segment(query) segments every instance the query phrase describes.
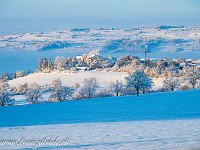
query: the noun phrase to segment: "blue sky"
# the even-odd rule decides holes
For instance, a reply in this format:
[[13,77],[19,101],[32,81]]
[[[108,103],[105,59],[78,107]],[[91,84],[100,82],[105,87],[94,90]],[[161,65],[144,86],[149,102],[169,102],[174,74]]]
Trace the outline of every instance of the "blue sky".
[[21,28],[34,25],[46,26],[46,23],[53,27],[64,27],[66,24],[66,27],[95,27],[99,26],[120,27],[137,26],[157,24],[179,24],[194,25],[200,23],[200,0],[0,0],[0,25],[5,28],[5,25],[10,26],[14,25]]

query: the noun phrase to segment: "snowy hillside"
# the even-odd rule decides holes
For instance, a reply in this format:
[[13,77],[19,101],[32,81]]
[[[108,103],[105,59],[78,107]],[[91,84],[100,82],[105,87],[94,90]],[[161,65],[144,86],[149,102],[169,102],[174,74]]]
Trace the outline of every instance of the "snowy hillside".
[[[41,85],[51,84],[53,80],[57,79],[58,78],[61,80],[64,85],[69,86],[73,85],[76,83],[80,83],[78,84],[82,85],[82,83],[85,78],[96,77],[98,81],[100,87],[109,87],[111,82],[115,82],[117,80],[125,82],[125,77],[127,77],[127,73],[125,72],[117,72],[93,71],[78,71],[80,72],[70,73],[60,73],[56,72],[50,73],[38,73],[15,79],[11,80],[8,82],[11,87],[16,87],[20,84],[28,83],[29,84],[36,82]],[[162,87],[162,83],[163,79],[158,78],[156,79],[157,78],[153,79],[154,84],[153,89],[157,89]]]
[[200,105],[199,94],[200,90],[198,89],[196,90],[191,90],[170,92],[156,93],[140,95],[139,99],[135,95],[131,96],[127,96],[104,98],[100,98],[88,100],[78,100],[63,102],[59,102],[40,104],[31,105],[17,106],[1,107],[0,114],[6,114],[0,117],[0,126],[4,127],[9,126],[41,125],[51,124],[55,124],[93,122],[133,121],[142,120],[154,120],[173,119],[200,118],[200,110],[199,103]]
[[[81,100],[42,104],[3,107],[0,108],[0,114],[5,114],[0,116],[0,139],[21,139],[22,137],[25,139],[42,139],[46,137],[54,139],[57,137],[60,139],[64,139],[69,136],[69,145],[54,147],[56,149],[134,149],[178,149],[198,147],[200,142],[200,130],[199,126],[200,120],[200,101],[199,97],[200,90],[192,90],[171,92],[147,94],[142,95],[138,98],[135,96],[128,96],[104,98],[85,100]],[[48,149],[53,147],[47,146],[43,149]]]
[[38,73],[15,79],[9,81],[10,86],[12,86],[17,87],[19,83],[20,84],[28,83],[29,84],[36,82],[41,85],[51,84],[53,80],[57,79],[58,78],[61,80],[64,85],[70,86],[75,84],[76,83],[80,83],[78,84],[82,85],[82,83],[85,78],[96,77],[98,81],[100,87],[103,87],[110,86],[110,83],[115,81],[118,80],[123,80],[124,82],[124,77],[128,76],[127,75],[127,73],[123,72],[108,72],[100,71],[102,72],[96,71],[76,71],[78,72],[70,73],[60,73],[56,72],[50,73]]

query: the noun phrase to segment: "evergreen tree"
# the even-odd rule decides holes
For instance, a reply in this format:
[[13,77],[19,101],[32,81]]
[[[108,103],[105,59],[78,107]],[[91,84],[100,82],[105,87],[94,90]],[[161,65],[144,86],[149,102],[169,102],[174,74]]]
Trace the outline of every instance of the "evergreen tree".
[[48,70],[51,71],[54,69],[54,65],[51,58],[50,58],[48,62]]

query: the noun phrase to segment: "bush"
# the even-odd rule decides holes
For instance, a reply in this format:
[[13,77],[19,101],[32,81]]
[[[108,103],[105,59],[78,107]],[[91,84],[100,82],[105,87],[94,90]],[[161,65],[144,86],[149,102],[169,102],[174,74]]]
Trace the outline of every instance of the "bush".
[[100,89],[96,96],[97,97],[108,97],[112,96],[111,92],[110,91],[106,89],[102,89],[101,91]]
[[181,90],[187,90],[191,88],[187,85],[185,85],[181,87]]

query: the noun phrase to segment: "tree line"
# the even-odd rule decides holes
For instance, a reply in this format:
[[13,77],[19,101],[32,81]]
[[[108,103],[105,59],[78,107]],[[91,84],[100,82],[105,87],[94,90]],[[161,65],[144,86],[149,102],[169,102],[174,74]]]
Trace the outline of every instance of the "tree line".
[[[28,103],[35,104],[41,102],[61,102],[70,100],[74,100],[87,99],[99,97],[119,96],[128,95],[132,95],[136,94],[138,98],[140,93],[143,94],[153,92],[152,89],[153,83],[151,78],[145,73],[141,71],[137,70],[132,73],[127,77],[125,77],[125,84],[120,81],[111,82],[110,87],[102,89],[99,86],[98,80],[95,77],[83,79],[83,85],[81,86],[77,83],[69,87],[62,84],[62,81],[59,79],[53,80],[51,85],[40,86],[36,82],[32,84],[28,84],[26,83],[15,88],[9,86],[6,80],[1,80],[0,85],[0,106],[12,105],[16,104],[14,98],[13,100],[13,95],[21,94],[25,96]],[[199,70],[194,69],[190,68],[185,71],[185,77],[181,79],[182,78],[173,77],[171,72],[169,72],[163,81],[163,87],[156,92],[165,91],[173,91],[181,88],[184,89],[189,89],[189,86],[185,86],[181,87],[181,83],[187,81],[191,85],[193,89],[196,88],[200,88],[200,84],[199,82],[200,78],[200,74]],[[50,95],[48,101],[43,101],[43,94],[46,93]]]

